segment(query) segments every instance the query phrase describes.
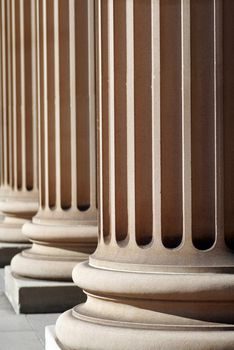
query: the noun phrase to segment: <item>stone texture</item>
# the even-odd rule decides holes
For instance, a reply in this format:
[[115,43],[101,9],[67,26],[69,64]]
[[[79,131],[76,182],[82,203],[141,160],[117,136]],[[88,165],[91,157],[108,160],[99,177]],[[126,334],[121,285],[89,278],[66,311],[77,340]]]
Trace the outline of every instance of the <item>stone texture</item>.
[[233,177],[234,153],[233,140],[234,124],[232,114],[234,85],[232,60],[234,56],[233,41],[233,26],[234,5],[232,1],[211,2],[191,0],[173,1],[110,0],[96,2],[98,114],[99,223],[100,235],[97,249],[87,262],[78,264],[73,271],[73,281],[87,293],[87,301],[61,315],[56,324],[56,336],[65,349],[111,350],[169,350],[173,349],[188,350],[230,350],[234,348],[234,282],[233,237],[234,184]]
[[87,259],[89,255],[95,250],[97,242],[96,174],[95,139],[95,100],[94,77],[94,39],[89,19],[90,15],[89,2],[63,1],[35,1],[37,12],[37,39],[36,43],[38,56],[37,68],[40,73],[39,84],[39,103],[38,107],[39,139],[39,174],[40,184],[39,193],[40,199],[39,210],[30,223],[26,223],[23,227],[23,232],[33,244],[31,249],[15,256],[11,264],[12,269],[15,274],[30,278],[52,280],[71,281],[72,270],[76,263]]
[[[14,245],[29,243],[28,239],[22,233],[22,227],[25,222],[31,219],[36,212],[38,207],[37,152],[36,97],[36,73],[33,68],[35,65],[35,47],[32,43],[35,38],[35,24],[34,2],[29,1],[27,5],[23,2],[2,0],[0,9],[1,23],[1,38],[0,42],[1,64],[1,89],[0,141],[0,210],[4,217],[0,224],[0,243],[8,243]],[[18,251],[14,249],[10,252],[10,244],[7,253],[12,256]],[[9,263],[9,258],[1,261],[1,266],[5,263]]]

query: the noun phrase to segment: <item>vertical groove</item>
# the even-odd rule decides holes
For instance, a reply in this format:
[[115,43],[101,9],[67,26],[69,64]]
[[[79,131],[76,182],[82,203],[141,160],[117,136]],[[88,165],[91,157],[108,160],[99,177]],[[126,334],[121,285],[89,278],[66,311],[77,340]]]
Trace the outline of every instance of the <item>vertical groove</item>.
[[6,38],[7,46],[7,58],[8,62],[7,66],[8,92],[8,102],[7,107],[8,123],[9,127],[8,132],[8,139],[9,161],[9,180],[10,186],[14,186],[13,179],[13,146],[12,142],[13,140],[12,109],[12,50],[11,39],[12,41],[11,34],[11,2],[7,0],[6,5],[6,23],[7,27],[6,28],[7,34]]
[[17,82],[16,65],[16,26],[15,5],[15,1],[12,1],[12,22],[11,20],[12,28],[12,77],[13,75],[12,84],[13,84],[12,91],[12,103],[13,125],[13,151],[14,157],[13,161],[14,165],[13,181],[14,185],[14,189],[17,190],[18,188],[18,182],[17,173],[18,163],[17,154],[18,150],[17,143],[17,95],[16,90],[17,92],[16,86]]
[[[48,79],[47,62],[47,50],[49,51],[47,48],[48,39],[47,38],[47,4],[46,0],[43,0],[43,37],[41,38],[43,46],[43,68],[42,72],[43,76],[43,93],[44,91],[43,100],[43,118],[41,120],[43,140],[44,142],[44,176],[45,190],[44,195],[45,193],[44,204],[47,209],[50,205],[49,190],[49,160],[48,129],[48,82],[50,82],[50,79]],[[52,11],[49,13],[52,15]]]
[[192,56],[191,65],[191,79],[192,93],[191,97],[192,105],[192,204],[192,216],[193,220],[192,229],[192,237],[194,246],[199,249],[208,249],[214,244],[215,238],[215,111],[214,106],[215,102],[214,95],[215,91],[214,70],[214,11],[213,0],[208,0],[205,2],[195,0],[191,0],[191,52]]
[[25,41],[24,34],[25,28],[24,7],[24,0],[20,0],[20,9],[19,7],[20,15],[20,60],[21,82],[21,135],[22,157],[22,186],[23,190],[26,190],[26,185],[27,187],[26,180],[27,182],[26,175],[26,161],[27,163],[26,154],[26,116],[25,95]]
[[135,188],[136,232],[136,240],[139,245],[145,245],[151,242],[152,236],[152,115],[151,72],[152,63],[151,60],[152,56],[151,49],[152,49],[151,42],[151,1],[149,0],[142,2],[142,0],[134,0],[134,39],[134,67],[134,85],[135,131]]
[[47,14],[46,25],[46,60],[44,65],[47,90],[46,91],[46,105],[47,111],[45,115],[45,136],[46,142],[45,146],[47,169],[46,179],[47,183],[48,198],[47,198],[49,207],[54,209],[56,202],[56,188],[55,153],[55,126],[56,122],[55,117],[55,86],[54,63],[54,57],[55,53],[54,48],[54,25],[53,21],[54,15],[54,1],[49,1],[45,3],[47,7],[46,16]]
[[60,135],[61,133],[60,129],[61,125],[60,114],[60,83],[61,85],[60,78],[60,59],[59,48],[60,44],[59,35],[59,0],[54,0],[54,41],[53,39],[54,47],[54,73],[55,95],[55,122],[56,120],[55,127],[55,147],[56,169],[56,195],[57,193],[56,200],[56,208],[61,208],[61,151],[60,147],[61,143]]
[[160,66],[161,71],[160,82],[161,123],[161,203],[162,225],[162,239],[163,245],[169,248],[173,248],[177,246],[181,243],[183,230],[183,212],[182,189],[182,104],[181,88],[182,86],[181,65],[181,56],[182,52],[181,47],[181,0],[164,0],[160,2]]
[[37,189],[38,183],[38,173],[37,169],[38,161],[37,136],[37,127],[38,123],[37,114],[38,103],[37,98],[37,73],[38,75],[37,68],[37,48],[38,50],[37,43],[37,19],[36,14],[37,8],[36,6],[37,2],[31,0],[31,12],[30,16],[31,26],[31,44],[32,50],[31,54],[32,66],[32,79],[31,77],[32,85],[32,141],[32,158],[31,162],[32,162],[31,166],[32,178],[32,187],[34,190]]
[[32,78],[33,71],[32,66],[32,35],[31,12],[31,0],[24,1],[24,54],[25,90],[25,153],[26,151],[25,158],[26,163],[24,164],[26,175],[26,190],[33,190],[33,108],[32,101],[33,103],[32,86],[33,81]]
[[109,201],[110,223],[110,231],[111,239],[115,239],[116,226],[115,211],[115,127],[114,123],[115,117],[114,115],[115,111],[114,94],[115,96],[114,83],[114,21],[114,4],[113,0],[108,0],[108,79],[109,83],[108,88],[108,105],[109,127]]
[[108,15],[107,8],[109,0],[101,0],[101,36],[102,40],[101,43],[102,49],[101,51],[102,55],[101,60],[102,64],[101,68],[102,72],[101,80],[102,79],[102,117],[102,153],[103,175],[103,187],[102,185],[103,193],[103,234],[105,239],[109,238],[110,230],[109,202],[109,149],[108,145],[109,135],[108,105],[108,43]]
[[134,14],[133,1],[126,1],[126,69],[127,75],[126,80],[127,98],[126,96],[127,104],[126,108],[127,110],[127,195],[128,217],[128,234],[131,244],[135,244],[136,239],[135,236],[135,225],[136,227],[135,218],[135,142],[134,131],[135,127],[134,122],[135,111],[134,104]]
[[95,148],[96,144],[95,123],[95,55],[94,48],[95,50],[94,13],[94,0],[88,0],[87,18],[88,24],[88,86],[89,94],[88,92],[89,119],[89,170],[90,174],[89,175],[88,184],[89,200],[91,208],[96,208],[96,165]]
[[71,208],[71,147],[70,143],[71,137],[71,126],[70,103],[70,95],[69,52],[69,2],[66,0],[60,0],[58,3],[58,49],[59,59],[58,82],[59,86],[60,118],[60,124],[59,131],[57,135],[60,143],[60,161],[61,183],[60,193],[61,195],[61,206],[63,210]]
[[97,172],[99,175],[98,182],[99,180],[99,192],[98,196],[99,202],[98,208],[99,207],[99,230],[100,244],[104,243],[104,240],[103,209],[103,199],[104,195],[103,190],[103,144],[102,146],[103,138],[102,111],[102,64],[102,19],[101,4],[101,0],[96,1],[96,13],[95,22],[97,34],[97,51],[96,49],[97,55],[97,78],[98,88],[97,92],[98,110],[97,117],[98,115],[98,123],[97,127],[98,133],[98,163],[99,171]]
[[160,0],[151,0],[151,33],[152,57],[151,64],[152,70],[151,74],[152,84],[152,171],[153,211],[153,236],[156,244],[160,245],[162,237],[161,236],[161,131],[161,127],[160,94]]
[[39,199],[39,204],[40,208],[44,208],[44,150],[43,146],[44,144],[42,135],[43,127],[41,123],[43,111],[42,103],[43,99],[43,80],[41,74],[43,70],[43,47],[41,44],[41,39],[43,36],[41,21],[42,17],[41,6],[41,2],[39,3],[40,0],[36,0],[36,11],[37,27],[36,31],[37,37],[37,111],[38,131],[37,136],[38,134],[38,177]]
[[39,24],[38,39],[39,48],[38,53],[39,57],[38,62],[38,71],[39,77],[38,82],[39,86],[38,93],[38,101],[39,105],[38,112],[39,136],[39,180],[40,202],[41,208],[45,208],[47,203],[46,198],[46,185],[45,174],[46,176],[45,169],[45,137],[44,122],[46,113],[45,104],[45,78],[44,74],[45,58],[44,60],[45,54],[45,41],[44,43],[45,31],[44,25],[45,17],[45,2],[38,0],[38,20]]
[[69,41],[70,47],[69,45],[70,55],[69,53],[70,61],[69,65],[70,67],[70,98],[71,130],[71,194],[72,198],[71,199],[72,207],[75,208],[77,207],[77,183],[76,179],[77,175],[77,158],[76,141],[75,143],[76,137],[76,59],[75,48],[76,50],[75,41],[75,0],[71,0],[69,3],[69,26],[70,24],[69,32],[70,38],[69,36]]
[[22,131],[21,118],[22,118],[21,113],[21,75],[22,77],[21,70],[21,46],[20,23],[20,0],[15,0],[15,33],[16,47],[15,46],[16,53],[16,68],[15,66],[16,72],[15,80],[16,86],[16,142],[16,151],[15,155],[16,163],[15,162],[16,170],[17,181],[16,185],[18,190],[22,189],[22,170],[23,166],[22,161],[23,161],[22,154],[22,136],[21,129]]
[[115,74],[115,80],[114,84],[115,94],[115,150],[115,180],[116,192],[115,196],[116,216],[116,240],[119,241],[124,240],[127,236],[127,157],[126,149],[127,145],[126,122],[126,8],[125,1],[123,1],[114,3],[114,52],[115,60],[114,64]]
[[4,149],[4,183],[5,185],[9,184],[9,161],[8,142],[8,132],[7,111],[7,102],[8,94],[7,96],[8,87],[6,74],[7,70],[7,64],[6,43],[6,30],[5,9],[5,0],[2,0],[2,66],[3,78],[2,76],[3,82],[3,123],[4,127],[3,134],[4,139],[3,143]]
[[90,139],[89,127],[91,127],[90,122],[89,97],[91,99],[89,88],[89,43],[88,34],[89,36],[88,19],[89,16],[88,11],[89,8],[88,1],[77,0],[76,3],[76,7],[75,11],[76,15],[76,71],[76,103],[77,105],[76,128],[77,170],[77,206],[80,211],[87,210],[90,206]]
[[192,217],[192,199],[191,168],[191,77],[191,61],[190,38],[190,0],[182,0],[181,9],[181,42],[182,54],[181,52],[182,60],[181,68],[182,80],[182,150],[182,163],[183,171],[182,178],[183,183],[182,187],[183,195],[183,239],[186,244],[191,245]]

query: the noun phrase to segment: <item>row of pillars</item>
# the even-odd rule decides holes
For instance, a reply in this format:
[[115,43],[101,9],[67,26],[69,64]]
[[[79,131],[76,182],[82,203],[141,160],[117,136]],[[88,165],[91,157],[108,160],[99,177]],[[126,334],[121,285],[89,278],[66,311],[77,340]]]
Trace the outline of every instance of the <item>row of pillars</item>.
[[13,250],[23,250],[11,260],[12,275],[33,280],[73,281],[87,294],[87,301],[62,314],[56,324],[56,345],[65,350],[109,350],[230,349],[234,349],[234,137],[234,67],[234,0],[1,0],[0,5],[0,165],[0,209],[2,216],[0,223],[0,242]]
[[1,103],[2,107],[1,168],[1,186],[3,193],[0,208],[4,215],[4,221],[1,228],[1,241],[12,243],[29,241],[33,243],[31,248],[16,256],[12,262],[13,272],[28,277],[44,279],[50,278],[70,281],[72,269],[78,260],[82,261],[95,250],[97,239],[96,177],[95,146],[95,120],[93,15],[92,2],[62,1],[7,1],[3,0],[1,8],[2,27],[1,36],[2,86]]

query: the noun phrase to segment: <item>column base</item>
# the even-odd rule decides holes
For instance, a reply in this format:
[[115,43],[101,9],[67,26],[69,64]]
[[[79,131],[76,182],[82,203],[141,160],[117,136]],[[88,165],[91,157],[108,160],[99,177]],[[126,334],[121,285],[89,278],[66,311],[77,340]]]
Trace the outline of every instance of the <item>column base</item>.
[[30,314],[31,313],[55,313],[64,311],[78,303],[83,302],[86,300],[85,294],[71,282],[47,281],[36,280],[24,278],[13,274],[10,265],[5,268],[5,293],[14,309],[17,314],[22,313]]
[[34,199],[26,198],[25,200],[21,199],[21,195],[23,199],[23,193],[17,192],[16,197],[8,195],[9,198],[4,200],[0,200],[0,211],[4,216],[3,220],[0,220],[0,241],[6,243],[4,242],[13,243],[22,243],[29,242],[29,240],[22,232],[22,228],[24,224],[28,221],[30,221],[35,214],[38,208],[38,203]]
[[60,346],[56,337],[55,330],[55,326],[47,326],[45,329],[45,350],[62,350],[64,349]]
[[110,322],[107,325],[78,320],[73,314],[74,310],[70,310],[63,314],[59,319],[56,326],[56,333],[61,335],[60,339],[63,340],[64,347],[57,349],[70,350],[79,350],[83,349],[94,350],[124,350],[140,350],[144,349],[151,350],[212,350],[233,350],[234,346],[234,326],[232,331],[224,331],[206,328],[191,329],[188,327],[183,329],[179,327],[174,328],[169,326],[164,329],[149,329],[146,324],[145,327],[138,328],[137,324],[129,323],[123,324],[116,322],[116,324]]
[[[71,257],[66,258],[61,252],[61,255],[55,253],[54,255],[33,254],[34,252],[35,244],[33,244],[33,247],[22,252],[14,256],[11,262],[11,267],[14,274],[23,278],[26,278],[38,280],[46,280],[57,281],[72,282],[72,271],[75,266],[79,260],[82,261],[88,258],[88,255],[79,259],[77,256],[73,261]],[[53,252],[53,247],[48,248]]]
[[12,271],[17,275],[29,278],[47,280],[68,281],[72,281],[72,271],[77,263],[87,260],[89,255],[93,253],[96,247],[97,233],[97,227],[94,225],[65,225],[64,222],[53,224],[41,224],[28,222],[23,226],[23,231],[33,242],[31,249],[26,250],[14,257],[11,263]]
[[86,303],[78,305],[60,316],[56,324],[56,335],[65,350],[109,350],[111,345],[111,350],[140,350],[144,349],[151,350],[209,350],[234,350],[234,275],[230,274],[211,273],[175,273],[143,272],[131,271],[131,265],[128,271],[120,271],[100,269],[86,262],[77,265],[73,271],[74,282],[84,289],[88,297]]
[[11,260],[15,255],[19,253],[23,250],[28,248],[32,245],[31,244],[21,243],[4,243],[0,242],[0,268],[5,267],[5,266],[10,264]]

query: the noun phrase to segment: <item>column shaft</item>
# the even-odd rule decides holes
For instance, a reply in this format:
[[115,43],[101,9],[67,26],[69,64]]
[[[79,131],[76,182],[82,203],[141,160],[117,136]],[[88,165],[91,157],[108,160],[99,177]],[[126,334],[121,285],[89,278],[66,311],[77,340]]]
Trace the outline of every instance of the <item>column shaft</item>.
[[11,1],[1,0],[1,20],[2,24],[1,37],[1,104],[2,108],[1,113],[1,169],[2,173],[0,190],[1,196],[0,209],[4,214],[4,220],[0,226],[0,241],[12,243],[29,241],[21,232],[22,224],[34,215],[38,206],[37,199],[38,195],[37,172],[37,115],[36,107],[37,103],[36,94],[36,80],[35,31],[33,25],[35,18],[35,11],[34,2],[29,0],[25,1],[19,0]]
[[[100,222],[99,241],[97,249],[87,262],[77,265],[73,271],[73,280],[87,293],[88,301],[63,314],[58,320],[56,327],[57,336],[64,349],[110,349],[118,350],[127,349],[183,349],[232,349],[234,344],[234,318],[233,305],[234,291],[232,238],[233,188],[232,172],[233,162],[232,134],[234,129],[232,114],[233,68],[230,63],[233,58],[233,21],[234,7],[232,1],[162,0],[148,0],[104,1],[96,1],[98,96]],[[92,337],[95,333],[95,343]]]
[[83,261],[96,247],[97,235],[96,182],[94,98],[94,39],[93,16],[93,1],[58,0],[48,1],[37,1],[38,21],[37,25],[39,100],[38,110],[39,120],[39,181],[40,203],[38,212],[30,224],[24,226],[23,231],[33,243],[32,248],[15,257],[12,262],[12,268],[15,273],[28,277],[45,279],[70,280],[72,269],[78,261]]
[[[195,1],[175,2],[174,6],[156,1],[148,1],[146,5],[139,0],[119,5],[103,2],[100,6],[101,27],[99,75],[100,99],[99,127],[100,131],[100,189],[101,193],[100,208],[100,243],[97,250],[90,260],[97,266],[104,266],[114,267],[113,255],[118,249],[118,263],[134,263],[144,270],[146,262],[149,270],[171,266],[177,269],[200,269],[208,265],[217,269],[232,266],[233,257],[230,233],[225,228],[224,216],[229,214],[225,208],[231,197],[232,183],[224,188],[229,171],[224,172],[224,167],[230,167],[233,149],[223,146],[224,133],[231,128],[229,112],[224,113],[222,83],[222,40],[223,32],[221,7],[211,1],[206,5],[200,5]],[[188,265],[187,254],[192,254],[193,258]],[[208,96],[204,95],[204,89],[210,92]]]

